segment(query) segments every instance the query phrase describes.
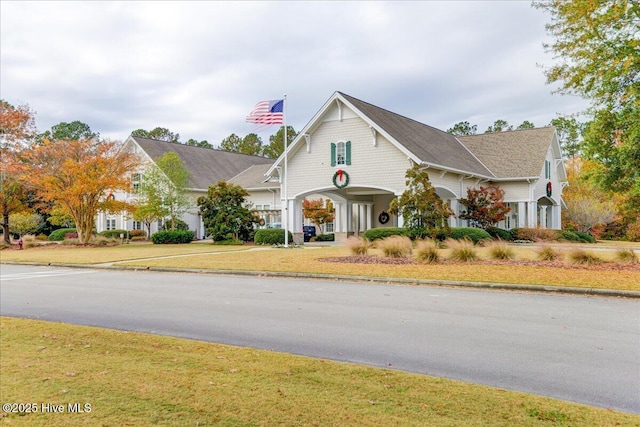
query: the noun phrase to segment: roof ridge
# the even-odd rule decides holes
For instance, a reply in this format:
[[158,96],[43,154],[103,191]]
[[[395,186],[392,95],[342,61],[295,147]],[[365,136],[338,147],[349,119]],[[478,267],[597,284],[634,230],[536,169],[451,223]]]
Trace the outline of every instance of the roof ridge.
[[137,139],[141,139],[149,141],[170,144],[172,144],[183,147],[189,147],[186,149],[202,149],[210,151],[214,151],[224,153],[230,153],[234,155],[238,155],[271,160],[276,161],[268,157],[235,152],[219,149],[221,148],[212,148],[190,145],[180,142],[167,141],[150,138],[135,136],[131,135],[132,138]]
[[554,128],[554,126],[552,125],[546,125],[548,126],[534,127],[535,128],[515,129],[508,130],[493,132],[486,132],[478,134],[466,135],[461,135],[456,137],[463,137],[461,138],[470,137],[474,137],[486,135],[495,135],[511,133],[525,131],[529,131],[544,130]]
[[392,111],[387,109],[370,103],[359,99],[339,91],[336,92],[347,98],[357,101],[388,113],[405,119],[416,123],[429,128],[445,134],[452,135],[442,130],[435,127],[406,116]]

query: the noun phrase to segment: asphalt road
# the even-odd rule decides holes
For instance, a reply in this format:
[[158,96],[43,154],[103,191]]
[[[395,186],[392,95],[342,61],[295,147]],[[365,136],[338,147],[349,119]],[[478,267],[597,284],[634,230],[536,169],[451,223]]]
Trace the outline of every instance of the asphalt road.
[[278,351],[389,368],[456,379],[640,414],[640,303],[631,299],[372,284],[317,280],[302,280],[213,275],[56,268],[0,265],[0,314],[125,330],[146,332]]

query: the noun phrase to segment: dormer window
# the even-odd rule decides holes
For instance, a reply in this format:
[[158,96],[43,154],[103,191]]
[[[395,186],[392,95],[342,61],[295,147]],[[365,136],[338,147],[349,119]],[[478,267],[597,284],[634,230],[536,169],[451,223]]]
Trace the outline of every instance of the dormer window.
[[336,143],[331,143],[331,166],[351,165],[351,141],[340,141]]
[[133,174],[131,179],[132,181],[132,193],[136,193],[138,192],[142,176],[140,173],[136,173],[134,174]]

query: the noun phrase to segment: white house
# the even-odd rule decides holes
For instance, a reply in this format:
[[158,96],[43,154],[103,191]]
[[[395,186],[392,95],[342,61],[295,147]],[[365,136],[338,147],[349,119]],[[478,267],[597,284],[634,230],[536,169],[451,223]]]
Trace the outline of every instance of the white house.
[[[466,196],[467,188],[493,183],[500,185],[511,208],[508,218],[498,226],[506,229],[521,227],[561,228],[562,189],[566,182],[566,174],[555,129],[551,127],[458,137],[357,99],[336,91],[302,130],[287,150],[287,191],[284,195],[284,153],[277,160],[131,137],[126,143],[147,161],[152,161],[168,150],[178,152],[191,174],[190,186],[194,197],[205,193],[208,187],[222,179],[241,185],[250,192],[249,200],[267,223],[280,222],[280,212],[287,215],[289,228],[297,242],[302,240],[302,202],[305,198],[321,196],[332,200],[337,211],[333,227],[337,240],[342,240],[350,234],[358,234],[372,227],[403,226],[403,219],[388,213],[389,204],[405,190],[405,172],[416,163],[426,169],[438,196],[447,201],[457,214],[460,209],[458,201]],[[195,207],[184,219],[200,238],[204,232]],[[450,226],[464,226],[467,222],[452,216]],[[105,229],[108,219],[103,216],[98,222],[98,231]],[[124,228],[116,221],[112,228]],[[130,222],[129,228],[139,226]]]
[[[139,156],[141,163],[141,169],[131,177],[132,184],[130,192],[113,192],[113,197],[117,199],[132,202],[138,198],[136,190],[146,166],[167,152],[174,152],[179,155],[189,173],[188,193],[193,201],[193,207],[181,217],[198,238],[205,238],[205,233],[203,223],[198,211],[196,202],[197,198],[206,194],[209,187],[222,180],[229,181],[237,175],[250,171],[254,167],[262,167],[262,173],[273,164],[273,159],[204,148],[138,137],[130,136],[125,142],[125,149]],[[98,232],[111,229],[120,229],[129,230],[146,228],[139,221],[135,221],[125,213],[113,215],[101,211],[96,220],[96,228]],[[162,228],[162,222],[151,225],[151,234]]]
[[[405,172],[416,163],[426,168],[438,196],[449,202],[454,212],[459,213],[458,199],[466,197],[467,188],[494,183],[505,189],[505,200],[511,208],[510,216],[500,226],[504,228],[525,227],[561,228],[561,191],[566,182],[566,174],[555,129],[551,127],[458,137],[336,91],[301,131],[287,150],[288,175],[286,199],[290,230],[302,230],[302,200],[312,194],[321,194],[333,200],[336,208],[334,231],[338,240],[374,227],[403,225],[403,219],[388,215],[389,203],[405,191]],[[267,171],[268,177],[283,175],[284,153]],[[466,221],[452,217],[450,226],[466,225]]]

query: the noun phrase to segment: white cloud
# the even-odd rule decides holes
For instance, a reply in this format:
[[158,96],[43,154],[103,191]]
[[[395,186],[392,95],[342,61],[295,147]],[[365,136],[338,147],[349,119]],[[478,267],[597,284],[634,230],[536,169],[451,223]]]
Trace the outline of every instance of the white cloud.
[[[206,139],[215,145],[231,133],[243,135],[256,130],[243,119],[257,101],[288,95],[288,123],[299,131],[336,90],[445,130],[457,121],[468,120],[482,131],[500,117],[516,125],[527,119],[544,126],[558,113],[574,113],[587,105],[580,99],[551,95],[539,63],[552,62],[542,49],[548,17],[525,2],[28,2],[2,1],[1,8],[0,90],[4,99],[12,103],[28,103],[36,112],[37,127],[42,131],[61,121],[82,120],[106,137],[124,139],[133,129],[161,126],[181,134],[182,139]],[[276,128],[260,132],[265,140]]]

